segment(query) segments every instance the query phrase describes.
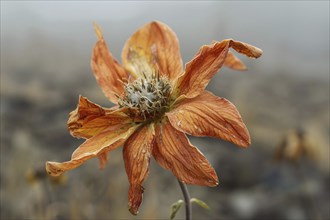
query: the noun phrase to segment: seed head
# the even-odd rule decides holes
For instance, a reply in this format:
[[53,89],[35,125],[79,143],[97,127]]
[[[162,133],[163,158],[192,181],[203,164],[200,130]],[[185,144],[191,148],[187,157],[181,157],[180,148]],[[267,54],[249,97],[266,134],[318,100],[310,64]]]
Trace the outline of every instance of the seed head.
[[122,107],[127,107],[134,116],[143,120],[159,118],[168,110],[170,102],[170,97],[172,90],[171,84],[169,80],[166,76],[159,76],[159,73],[154,73],[147,75],[144,72],[142,76],[131,83],[128,83],[124,85],[125,95],[119,99],[119,105]]

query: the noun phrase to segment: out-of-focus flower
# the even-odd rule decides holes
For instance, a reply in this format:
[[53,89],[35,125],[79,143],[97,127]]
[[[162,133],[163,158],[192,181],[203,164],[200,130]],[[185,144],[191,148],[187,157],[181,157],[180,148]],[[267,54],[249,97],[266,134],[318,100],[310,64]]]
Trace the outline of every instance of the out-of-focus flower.
[[73,152],[71,160],[63,163],[47,162],[46,167],[48,173],[55,176],[79,166],[87,160],[95,157],[99,157],[101,169],[106,165],[108,152],[122,145],[126,171],[130,184],[128,195],[130,213],[136,214],[141,203],[143,190],[142,184],[149,172],[150,157],[153,156],[161,166],[172,171],[177,178],[184,183],[211,186],[217,186],[218,178],[215,171],[200,151],[188,141],[185,133],[196,136],[209,136],[223,139],[246,148],[250,143],[249,134],[235,106],[227,100],[204,90],[210,80],[223,65],[239,70],[245,69],[245,65],[229,50],[230,48],[251,58],[257,58],[263,53],[260,49],[245,43],[229,39],[203,46],[191,61],[187,63],[184,71],[178,41],[174,32],[165,24],[158,22],[152,22],[143,26],[128,39],[122,51],[122,64],[118,63],[109,51],[99,27],[95,24],[95,29],[98,40],[93,52],[91,65],[97,81],[105,94],[116,106],[112,108],[103,108],[80,95],[78,108],[69,114],[68,129],[74,137],[86,138],[86,141]]
[[304,157],[308,158],[309,159],[314,160],[316,159],[316,155],[315,150],[313,146],[308,138],[308,136],[304,130],[302,129],[295,129],[288,131],[283,138],[281,142],[276,149],[274,153],[274,159],[278,161],[283,160],[296,163]]

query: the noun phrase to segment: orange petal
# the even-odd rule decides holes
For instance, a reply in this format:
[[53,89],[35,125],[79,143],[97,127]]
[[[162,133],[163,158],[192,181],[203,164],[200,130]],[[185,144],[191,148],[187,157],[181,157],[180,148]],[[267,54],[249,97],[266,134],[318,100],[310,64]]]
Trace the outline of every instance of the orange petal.
[[176,96],[185,95],[190,98],[194,97],[200,94],[205,88],[211,79],[215,74],[221,68],[225,61],[227,57],[230,46],[231,47],[238,52],[252,58],[257,58],[261,56],[262,52],[260,49],[248,44],[232,40],[233,39],[228,39],[220,42],[217,42],[211,45],[204,45],[190,62],[189,61],[186,65],[185,73],[179,77],[177,81],[175,90]]
[[139,207],[142,201],[142,196],[143,190],[142,183],[146,178],[149,171],[150,157],[154,141],[155,133],[153,124],[142,127],[133,134],[126,142],[124,146],[123,153],[125,164],[126,171],[129,179],[130,185],[128,196],[129,203],[129,209],[132,214],[136,215]]
[[131,73],[137,77],[144,73],[147,74],[156,66],[160,73],[169,77],[169,79],[173,79],[179,76],[183,71],[178,39],[173,31],[167,25],[160,22],[154,21],[143,26],[129,38],[124,47],[122,53],[122,57],[123,65],[132,72]]
[[159,164],[166,169],[171,170],[176,177],[181,181],[188,184],[204,185],[209,186],[214,186],[218,185],[218,178],[215,171],[209,163],[203,154],[195,147],[191,144],[185,134],[179,131],[172,127],[170,123],[166,122],[167,123],[159,125],[156,129],[156,144],[153,149],[153,155]]
[[98,134],[106,129],[110,127],[117,127],[123,124],[131,122],[131,119],[124,113],[125,109],[119,109],[116,107],[109,109],[105,109],[98,105],[90,101],[86,98],[80,95],[78,105],[76,109],[70,113],[69,118],[67,125],[70,132],[72,136],[80,138],[80,137],[88,139]]
[[229,50],[227,56],[223,65],[229,68],[236,70],[246,70],[247,68],[243,62],[238,58],[230,51]]
[[258,58],[262,55],[263,51],[260,49],[252,45],[243,42],[232,40],[234,39],[227,39],[223,41],[225,41],[228,42],[233,49],[239,53],[240,53],[248,57],[253,58]]
[[172,126],[181,131],[196,136],[208,136],[223,139],[234,143],[239,146],[246,147],[250,144],[250,137],[247,129],[241,118],[239,113],[234,105],[224,98],[220,98],[205,90],[201,95],[191,99],[185,99],[179,103],[177,107],[170,111],[167,115]]
[[95,30],[98,40],[93,50],[91,65],[93,71],[97,81],[104,93],[113,103],[117,103],[118,98],[115,94],[120,96],[124,91],[123,81],[124,82],[128,81],[129,76],[125,69],[118,63],[108,49],[100,28],[95,23],[94,26]]
[[66,162],[61,163],[53,162],[46,162],[46,169],[49,174],[53,176],[57,176],[67,171],[75,168],[79,166],[89,159],[102,155],[104,153],[114,149],[122,145],[129,136],[136,130],[138,126],[134,126],[127,124],[116,130],[107,130],[87,140],[74,151],[72,155],[71,160]]
[[104,169],[108,161],[108,152],[103,152],[105,153],[101,153],[99,156],[98,154],[99,162],[100,169]]

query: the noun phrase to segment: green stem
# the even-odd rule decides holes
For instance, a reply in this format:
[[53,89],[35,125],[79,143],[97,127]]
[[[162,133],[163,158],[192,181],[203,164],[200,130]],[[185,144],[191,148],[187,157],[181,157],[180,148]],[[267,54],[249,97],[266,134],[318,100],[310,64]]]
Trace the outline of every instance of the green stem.
[[192,218],[192,211],[191,207],[190,196],[186,185],[179,180],[178,181],[183,194],[185,203],[186,216],[186,220],[191,220]]

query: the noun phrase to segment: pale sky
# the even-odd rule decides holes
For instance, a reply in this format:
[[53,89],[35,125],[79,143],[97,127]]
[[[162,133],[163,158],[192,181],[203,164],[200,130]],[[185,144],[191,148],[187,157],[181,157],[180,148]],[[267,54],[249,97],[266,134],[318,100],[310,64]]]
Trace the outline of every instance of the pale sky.
[[[209,43],[213,40],[220,40],[226,38],[232,38],[254,44],[264,50],[263,62],[258,64],[262,68],[272,65],[279,67],[283,65],[291,68],[296,68],[295,72],[301,72],[305,74],[312,72],[317,75],[328,75],[329,69],[329,42],[329,1],[264,1],[231,1],[209,2],[187,1],[179,2],[175,1],[147,2],[127,1],[120,2],[108,1],[93,2],[83,1],[55,1],[51,2],[31,1],[1,1],[1,44],[5,47],[6,51],[25,43],[36,35],[55,40],[60,40],[74,44],[82,54],[88,55],[95,40],[91,22],[96,21],[102,28],[107,39],[112,40],[111,48],[115,55],[119,56],[122,47],[127,38],[140,26],[152,20],[159,20],[169,25],[178,35],[181,45],[181,50],[184,56],[184,61],[188,61],[201,45]],[[315,72],[316,67],[319,71]]]

